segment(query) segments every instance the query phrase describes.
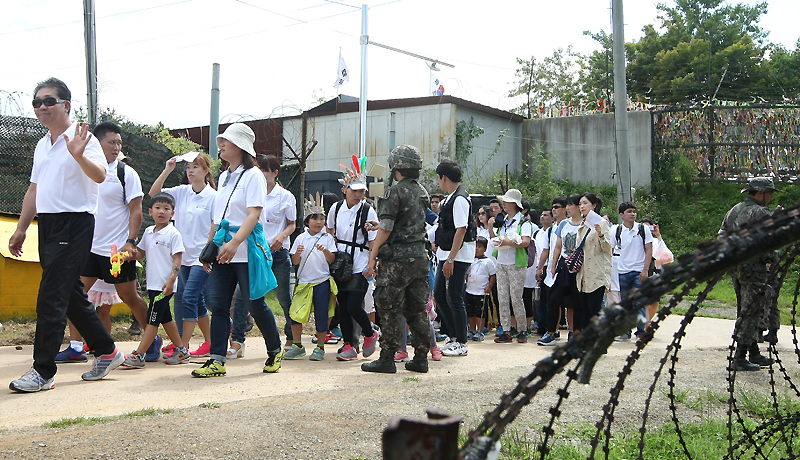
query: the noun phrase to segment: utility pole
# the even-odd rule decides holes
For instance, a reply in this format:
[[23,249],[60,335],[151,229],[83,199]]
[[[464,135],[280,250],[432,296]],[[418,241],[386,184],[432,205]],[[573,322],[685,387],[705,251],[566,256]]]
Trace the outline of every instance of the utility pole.
[[216,142],[216,137],[219,133],[219,87],[220,67],[220,63],[214,63],[212,67],[212,80],[211,99],[210,116],[209,149],[211,158],[216,159],[218,156],[218,148]]
[[86,59],[87,91],[88,115],[89,126],[93,127],[97,124],[98,112],[97,73],[96,41],[95,16],[95,4],[94,0],[83,0],[84,16],[85,47]]
[[366,154],[366,129],[367,107],[367,47],[369,40],[367,29],[368,13],[368,6],[362,3],[362,30],[360,39],[361,51],[361,83],[359,103],[360,129],[359,154],[359,158],[363,158]]
[[613,20],[613,54],[614,86],[615,124],[616,136],[618,205],[623,202],[632,201],[631,190],[631,182],[630,159],[628,145],[627,99],[624,38],[623,0],[613,0],[612,14]]

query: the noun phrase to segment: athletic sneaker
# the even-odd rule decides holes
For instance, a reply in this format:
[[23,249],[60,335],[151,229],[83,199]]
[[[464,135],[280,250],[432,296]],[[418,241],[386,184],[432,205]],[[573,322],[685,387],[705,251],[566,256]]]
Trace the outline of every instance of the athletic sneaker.
[[169,365],[176,365],[185,362],[189,360],[191,356],[187,348],[185,346],[180,348],[175,348],[173,352],[170,357],[165,360],[165,363]]
[[338,344],[341,339],[341,337],[335,335],[333,332],[329,331],[326,336],[326,339],[325,344]]
[[628,331],[628,332],[619,336],[618,336],[613,340],[621,342],[624,341],[630,341],[632,336],[630,331]]
[[495,336],[497,337],[501,336],[504,332],[502,326],[498,326],[496,330],[496,332]]
[[128,333],[131,335],[141,335],[142,331],[141,325],[140,325],[138,321],[134,318],[132,322],[130,327],[128,329]]
[[145,367],[145,355],[140,354],[135,350],[133,352],[125,357],[125,359],[121,365],[126,368],[138,368],[140,369]]
[[341,339],[342,337],[342,333],[340,328],[339,327],[335,327],[330,330],[331,334],[332,334]]
[[79,352],[74,350],[71,346],[66,346],[68,347],[61,351],[56,355],[55,362],[58,363],[83,362],[88,362],[88,356],[84,350]]
[[55,387],[54,377],[47,379],[42,378],[40,374],[32,367],[18,379],[11,382],[8,388],[14,391],[30,393],[45,390],[49,390]]
[[472,337],[472,340],[477,342],[481,342],[485,340],[485,337],[483,332],[475,332]]
[[114,352],[94,358],[93,369],[81,375],[83,380],[92,381],[100,380],[110,372],[118,367],[124,362],[125,358],[124,354],[119,349],[115,348]]
[[309,360],[314,361],[320,361],[324,360],[325,354],[325,350],[319,347],[315,347],[314,351],[312,353],[309,358]]
[[203,365],[201,368],[193,370],[191,376],[201,378],[212,377],[226,376],[226,371],[225,364],[215,360],[209,359]]
[[547,332],[542,337],[542,338],[537,341],[537,345],[544,346],[552,346],[556,345],[556,337]]
[[405,362],[409,361],[409,358],[407,352],[400,350],[399,350],[395,353],[394,358],[395,363],[401,362]]
[[432,358],[434,361],[440,361],[442,358],[442,352],[440,348],[438,347],[434,347],[430,349],[430,350]]
[[497,343],[509,343],[513,341],[512,337],[508,334],[504,332],[499,336],[498,336],[493,340]]
[[376,331],[374,331],[372,337],[364,337],[364,346],[362,354],[364,358],[371,356],[375,351],[376,346],[378,341],[378,337],[379,333]]
[[171,344],[166,345],[161,348],[161,351],[166,354],[171,355],[173,350],[176,348],[174,344],[173,343],[169,343]]
[[470,330],[468,330],[467,335],[467,341],[472,340],[475,333],[474,331]]
[[358,355],[354,348],[348,343],[343,347],[342,351],[337,354],[336,359],[340,361],[349,361],[353,360],[358,359]]
[[158,361],[161,357],[161,352],[160,350],[163,343],[163,339],[160,336],[156,335],[155,338],[148,349],[145,354],[145,361],[150,362],[154,362]]
[[283,357],[285,356],[286,351],[282,349],[279,353],[275,354],[269,354],[268,359],[265,361],[265,365],[263,369],[263,373],[276,373],[280,370]]
[[449,347],[443,350],[442,353],[446,356],[466,356],[468,352],[467,344],[463,344],[456,342]]
[[202,357],[209,356],[210,354],[210,342],[204,342],[195,350],[190,352],[190,356],[195,357]]
[[294,343],[289,350],[285,353],[283,358],[288,360],[297,359],[306,356],[306,351],[303,345],[299,346]]
[[522,332],[517,335],[517,339],[518,343],[527,343],[528,341],[528,337],[526,333],[527,332]]

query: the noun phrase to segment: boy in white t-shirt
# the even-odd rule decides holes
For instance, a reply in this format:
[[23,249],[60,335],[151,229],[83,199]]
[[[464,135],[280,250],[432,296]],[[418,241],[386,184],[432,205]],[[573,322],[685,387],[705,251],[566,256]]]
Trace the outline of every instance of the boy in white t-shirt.
[[485,255],[489,241],[483,237],[478,237],[475,244],[476,249],[475,258],[467,272],[465,304],[469,320],[469,328],[468,339],[475,341],[484,341],[483,329],[484,317],[483,313],[485,309],[488,298],[496,281],[496,268],[493,260]]
[[170,222],[174,214],[175,201],[171,195],[162,192],[153,196],[148,214],[154,219],[155,225],[147,228],[138,244],[136,259],[147,258],[146,269],[149,304],[147,315],[147,322],[138,348],[128,355],[122,365],[128,368],[143,368],[145,364],[145,353],[157,335],[159,325],[163,325],[165,331],[176,348],[172,355],[166,360],[166,364],[177,364],[187,361],[190,357],[189,351],[183,342],[170,310],[170,301],[177,284],[177,279],[181,266],[182,254],[185,250],[180,233]]
[[317,345],[309,358],[312,362],[324,360],[325,352],[324,347],[329,327],[329,319],[334,313],[334,304],[333,297],[336,293],[336,286],[330,275],[330,263],[334,262],[337,245],[333,236],[325,232],[325,213],[321,197],[317,193],[317,199],[306,200],[304,204],[304,225],[307,230],[296,238],[289,252],[292,264],[297,265],[297,283],[289,311],[293,345],[285,352],[284,359],[299,359],[307,354],[302,342],[302,324],[308,322],[311,310],[314,311],[317,341]]

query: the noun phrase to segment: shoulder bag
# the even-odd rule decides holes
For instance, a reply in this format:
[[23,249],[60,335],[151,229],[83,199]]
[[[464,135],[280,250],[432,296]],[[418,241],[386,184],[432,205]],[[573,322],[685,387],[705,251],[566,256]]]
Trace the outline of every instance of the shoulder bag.
[[[219,248],[214,242],[212,237],[212,240],[208,241],[202,250],[198,258],[201,263],[210,265],[216,262],[218,254]],[[228,208],[232,196],[239,182],[245,173],[244,169],[236,182],[227,201],[221,220],[223,220]],[[216,229],[219,230],[219,224]]]

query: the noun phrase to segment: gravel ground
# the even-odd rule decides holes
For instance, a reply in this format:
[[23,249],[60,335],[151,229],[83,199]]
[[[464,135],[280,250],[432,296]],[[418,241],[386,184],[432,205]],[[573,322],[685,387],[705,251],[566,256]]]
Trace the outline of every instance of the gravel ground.
[[[425,408],[433,407],[464,417],[463,430],[476,426],[484,412],[494,407],[502,393],[514,387],[517,378],[530,372],[530,365],[493,366],[492,361],[471,356],[460,360],[445,373],[423,374],[399,373],[395,376],[364,374],[354,369],[352,384],[343,387],[294,392],[287,396],[264,396],[268,391],[211,408],[194,406],[181,408],[172,413],[122,420],[90,426],[73,426],[62,430],[38,426],[0,431],[0,458],[50,459],[54,458],[97,459],[105,458],[204,459],[360,459],[381,457],[381,432],[392,416],[423,418]],[[598,363],[590,385],[572,384],[559,426],[585,421],[593,423],[597,421],[624,361],[623,355],[633,348],[631,344],[618,344],[626,348],[622,354],[605,356]],[[697,398],[703,390],[725,395],[727,348],[719,347],[682,349],[678,366],[678,391],[688,390],[691,398]],[[662,347],[644,352],[627,381],[616,416],[617,423],[630,427],[640,424],[644,401],[663,353]],[[548,418],[548,409],[555,400],[555,391],[566,381],[563,373],[523,410],[513,426],[521,436],[535,442]],[[648,427],[670,422],[669,400],[666,396],[666,377],[662,376],[656,386]],[[726,406],[721,404],[702,404],[695,409],[679,403],[679,414],[683,422],[694,422],[709,416],[724,417]],[[736,385],[765,393],[769,392],[767,371],[739,374]],[[530,345],[504,347],[519,354],[518,364],[524,362],[532,351]],[[327,378],[324,373],[305,373],[297,378],[314,380]],[[65,391],[92,391],[91,383]],[[792,377],[798,375],[797,363],[788,363]],[[790,350],[784,348],[782,356],[790,360]],[[503,347],[485,342],[486,347]],[[89,392],[87,397],[99,397]]]

